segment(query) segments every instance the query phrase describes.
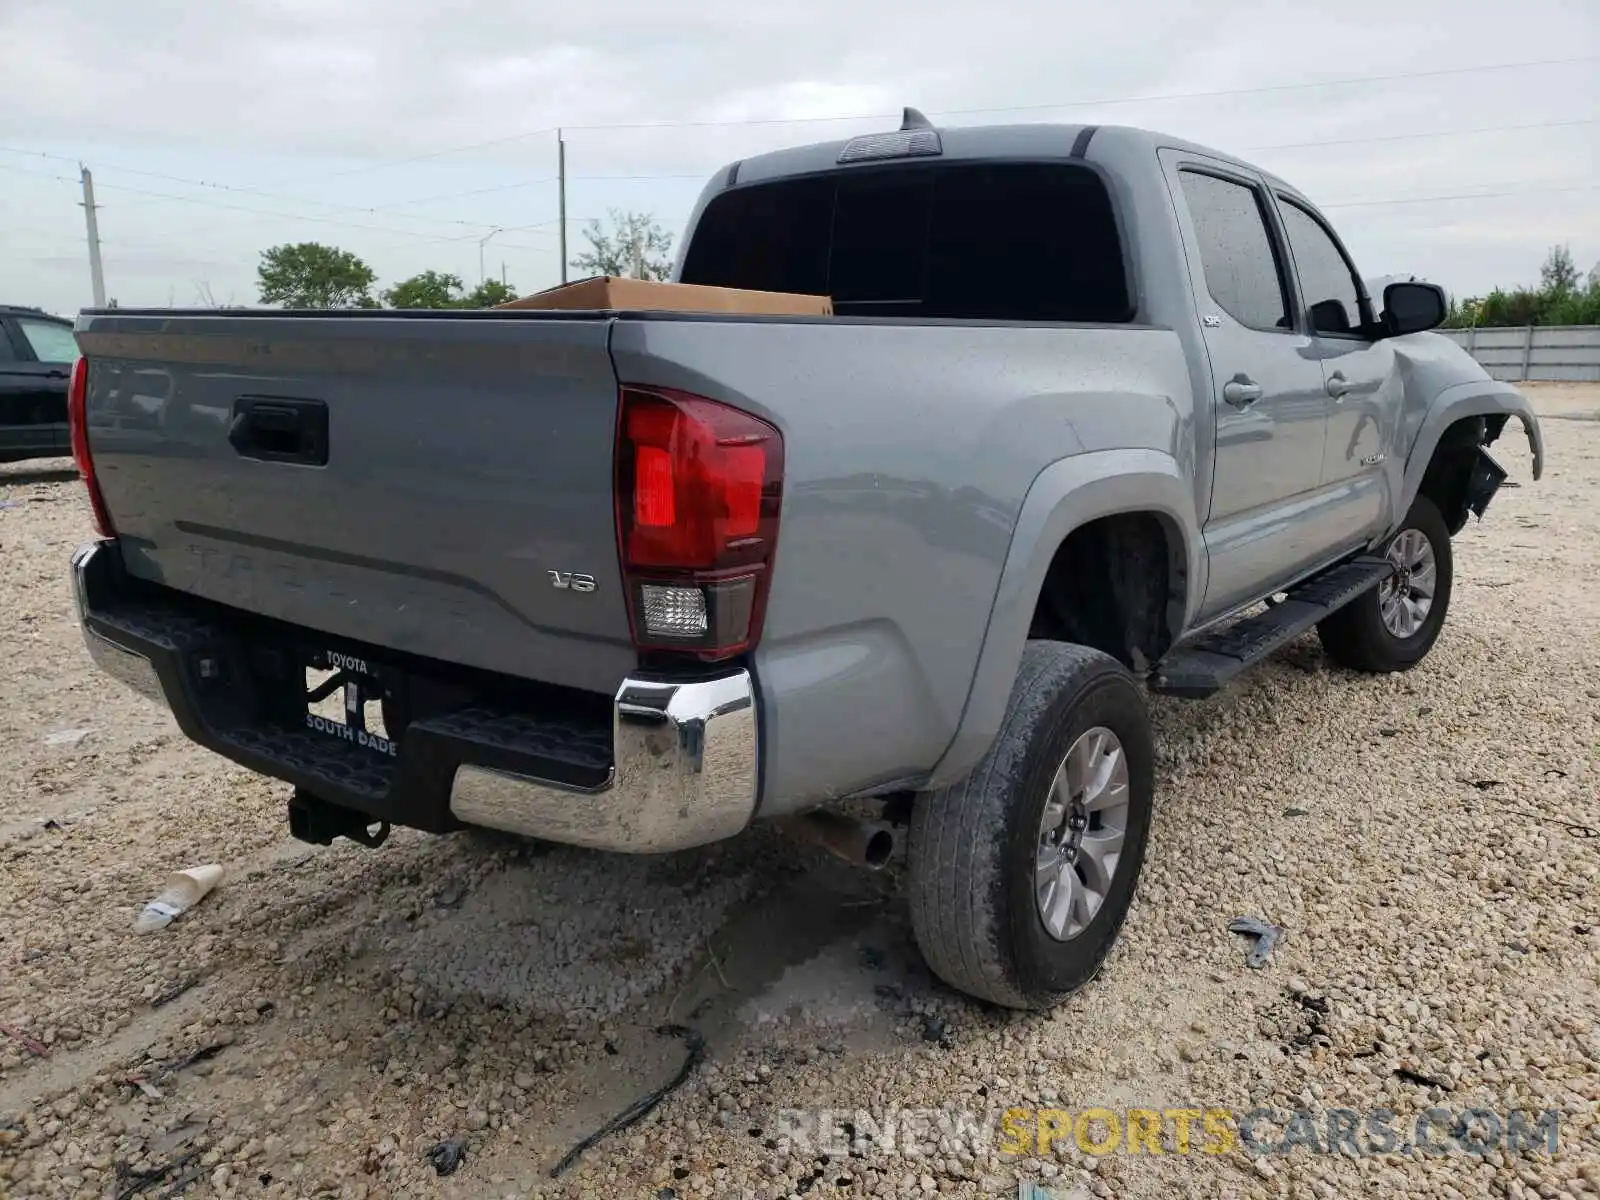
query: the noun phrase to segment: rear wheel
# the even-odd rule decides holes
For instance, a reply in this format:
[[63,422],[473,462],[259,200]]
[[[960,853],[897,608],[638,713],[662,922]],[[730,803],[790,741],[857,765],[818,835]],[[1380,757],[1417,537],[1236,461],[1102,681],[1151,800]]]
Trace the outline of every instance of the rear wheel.
[[1148,839],[1153,793],[1153,745],[1142,695],[1129,673],[1111,657],[1086,647],[1037,640],[1027,645],[1004,725],[993,747],[963,783],[918,797],[913,807],[909,851],[912,919],[918,942],[931,969],[950,985],[981,999],[1014,1008],[1046,1009],[1094,978],[1110,951],[1130,905]]
[[1452,543],[1445,520],[1432,500],[1420,495],[1384,552],[1397,571],[1393,577],[1325,619],[1317,629],[1327,655],[1342,666],[1368,672],[1390,672],[1410,669],[1424,658],[1440,635],[1449,607],[1453,581]]

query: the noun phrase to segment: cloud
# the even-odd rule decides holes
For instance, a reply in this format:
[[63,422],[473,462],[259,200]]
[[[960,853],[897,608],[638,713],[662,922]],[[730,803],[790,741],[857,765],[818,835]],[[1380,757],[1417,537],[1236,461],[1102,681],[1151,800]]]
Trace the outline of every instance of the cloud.
[[[1392,135],[1600,117],[1597,64],[1460,75],[1432,74],[1453,67],[1600,53],[1600,9],[1570,0],[1523,0],[1513,22],[1490,0],[1353,0],[1320,9],[1272,2],[1196,6],[1176,0],[1066,6],[1046,0],[994,0],[981,8],[951,0],[812,0],[802,5],[744,0],[614,0],[610,5],[446,5],[418,0],[237,0],[224,4],[130,4],[122,0],[8,0],[0,9],[0,144],[61,155],[67,162],[0,154],[1,221],[0,276],[27,293],[5,299],[72,307],[87,301],[87,270],[62,261],[61,238],[82,239],[74,191],[43,176],[74,176],[78,157],[95,167],[112,289],[123,303],[163,303],[205,270],[216,293],[251,297],[257,252],[276,241],[323,239],[365,255],[387,283],[428,266],[477,278],[479,239],[496,225],[519,230],[490,238],[483,263],[531,290],[556,276],[554,126],[568,129],[569,210],[575,219],[626,206],[680,220],[712,168],[767,149],[883,128],[906,103],[949,123],[1053,120],[1142,124],[1234,151],[1307,142],[1346,144],[1262,150],[1250,156],[1328,204],[1600,175],[1600,125],[1390,142]],[[1464,291],[1533,276],[1548,241],[1570,240],[1580,261],[1600,257],[1600,206],[1590,192],[1426,206],[1329,209],[1368,274],[1421,268]],[[1192,97],[1369,75],[1413,76],[1378,83]],[[50,231],[50,245],[30,243],[22,227]]]

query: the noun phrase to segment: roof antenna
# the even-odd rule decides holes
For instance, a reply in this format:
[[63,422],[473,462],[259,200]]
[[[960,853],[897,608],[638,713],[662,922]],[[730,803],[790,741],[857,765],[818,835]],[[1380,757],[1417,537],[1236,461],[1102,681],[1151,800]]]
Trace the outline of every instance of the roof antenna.
[[903,119],[899,130],[904,131],[918,129],[933,129],[934,127],[927,117],[920,111],[913,107],[908,106],[903,109]]

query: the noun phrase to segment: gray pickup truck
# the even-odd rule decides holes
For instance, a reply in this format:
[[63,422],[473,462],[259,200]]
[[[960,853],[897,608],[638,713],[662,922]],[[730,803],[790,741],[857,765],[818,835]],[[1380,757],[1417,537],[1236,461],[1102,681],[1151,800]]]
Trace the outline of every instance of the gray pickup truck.
[[1451,537],[1487,505],[1505,474],[1483,450],[1517,416],[1541,470],[1542,438],[1530,405],[1431,328],[1446,311],[1436,286],[1396,282],[1375,302],[1328,222],[1290,185],[1226,155],[1134,128],[1040,126],[936,129],[910,109],[901,130],[746,159],[719,171],[703,192],[675,269],[680,282],[832,296],[835,316],[793,317],[618,311],[295,312],[90,311],[81,315],[70,405],[74,446],[102,535],[73,558],[76,597],[89,650],[102,668],[169,707],[187,736],[230,759],[293,784],[289,823],[297,837],[380,842],[392,823],[442,833],[472,825],[617,852],[658,852],[709,843],[775,817],[855,857],[878,862],[904,830],[911,919],[929,965],[955,988],[1009,1007],[1047,1007],[1094,976],[1121,928],[1145,854],[1155,786],[1145,689],[1196,699],[1313,626],[1333,662],[1361,671],[1407,670],[1434,645],[1451,600]]

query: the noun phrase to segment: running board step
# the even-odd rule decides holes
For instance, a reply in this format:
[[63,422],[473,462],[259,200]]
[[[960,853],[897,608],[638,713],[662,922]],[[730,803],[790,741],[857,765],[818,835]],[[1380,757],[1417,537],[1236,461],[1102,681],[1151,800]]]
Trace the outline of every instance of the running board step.
[[1179,646],[1163,659],[1148,681],[1153,692],[1197,700],[1215,694],[1247,667],[1256,664],[1339,609],[1368,592],[1392,574],[1394,567],[1386,558],[1362,556],[1314,577],[1288,593],[1287,599],[1258,614]]

